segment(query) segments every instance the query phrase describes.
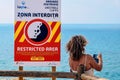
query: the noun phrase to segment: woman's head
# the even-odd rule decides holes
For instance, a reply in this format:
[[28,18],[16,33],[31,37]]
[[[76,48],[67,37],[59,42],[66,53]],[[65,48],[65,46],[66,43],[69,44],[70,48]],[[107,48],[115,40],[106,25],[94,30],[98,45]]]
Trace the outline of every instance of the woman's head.
[[85,45],[86,47],[87,41],[82,35],[75,35],[77,36],[73,36],[67,44],[66,47],[67,51],[70,53],[70,57],[74,60],[79,60],[81,55],[82,55],[85,49],[84,50]]

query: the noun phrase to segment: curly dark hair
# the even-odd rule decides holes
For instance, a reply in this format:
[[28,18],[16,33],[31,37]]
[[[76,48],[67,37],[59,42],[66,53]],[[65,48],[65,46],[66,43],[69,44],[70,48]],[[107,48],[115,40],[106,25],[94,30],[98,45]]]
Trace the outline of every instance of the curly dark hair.
[[74,60],[79,60],[81,56],[84,52],[85,51],[84,47],[86,46],[87,42],[87,40],[85,39],[86,38],[81,35],[75,35],[77,36],[73,36],[67,44],[66,46],[67,52],[71,53],[70,54],[70,57]]

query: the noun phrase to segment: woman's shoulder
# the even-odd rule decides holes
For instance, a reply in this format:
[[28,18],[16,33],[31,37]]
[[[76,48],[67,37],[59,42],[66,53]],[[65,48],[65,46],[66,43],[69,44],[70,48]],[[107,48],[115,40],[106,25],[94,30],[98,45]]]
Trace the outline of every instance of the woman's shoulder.
[[92,57],[90,54],[85,54],[85,56]]
[[90,59],[90,58],[94,58],[89,54],[85,54],[86,57]]

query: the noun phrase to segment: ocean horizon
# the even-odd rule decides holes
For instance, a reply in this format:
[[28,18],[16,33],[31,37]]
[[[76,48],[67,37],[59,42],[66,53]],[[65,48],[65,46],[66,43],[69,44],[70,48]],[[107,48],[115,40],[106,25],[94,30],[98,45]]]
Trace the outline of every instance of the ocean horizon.
[[[102,53],[103,59],[103,67],[102,71],[94,71],[95,76],[97,76],[109,79],[110,80],[120,80],[120,71],[119,73],[120,67],[120,62],[119,58],[120,54],[120,24],[62,24],[61,27],[61,59],[60,66],[58,66],[56,67],[56,71],[61,72],[69,72],[70,70],[69,64],[68,61],[69,54],[66,51],[66,44],[70,39],[72,36],[77,35],[81,35],[85,36],[85,37],[88,41],[88,43],[85,49],[87,54],[93,55],[94,54]],[[6,24],[0,24],[0,70],[18,70],[18,65],[17,67],[14,63],[14,24],[10,24],[4,23]],[[37,67],[28,66],[24,66],[24,70],[40,71],[51,71],[51,67],[43,67],[35,66]],[[41,79],[35,78],[26,78],[29,80],[52,80],[49,78],[39,78]],[[73,80],[71,79],[59,79],[59,78],[56,80]],[[0,79],[2,78],[6,78],[4,77],[0,77]],[[9,80],[9,78],[10,77],[5,77],[8,78],[7,80]]]

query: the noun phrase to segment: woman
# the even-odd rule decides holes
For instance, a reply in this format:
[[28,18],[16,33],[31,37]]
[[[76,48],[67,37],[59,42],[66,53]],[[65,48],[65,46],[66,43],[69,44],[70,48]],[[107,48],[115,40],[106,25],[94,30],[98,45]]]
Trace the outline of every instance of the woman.
[[85,54],[85,47],[87,43],[87,40],[81,35],[75,35],[77,36],[73,36],[69,42],[67,43],[66,48],[69,53],[70,57],[69,58],[69,64],[72,72],[77,72],[77,69],[79,65],[83,64],[85,66],[85,70],[84,73],[88,75],[93,76],[94,74],[93,73],[93,69],[98,70],[96,71],[101,71],[102,69],[102,55],[100,54],[99,53],[97,57],[98,59],[98,64],[91,55],[87,54]]

